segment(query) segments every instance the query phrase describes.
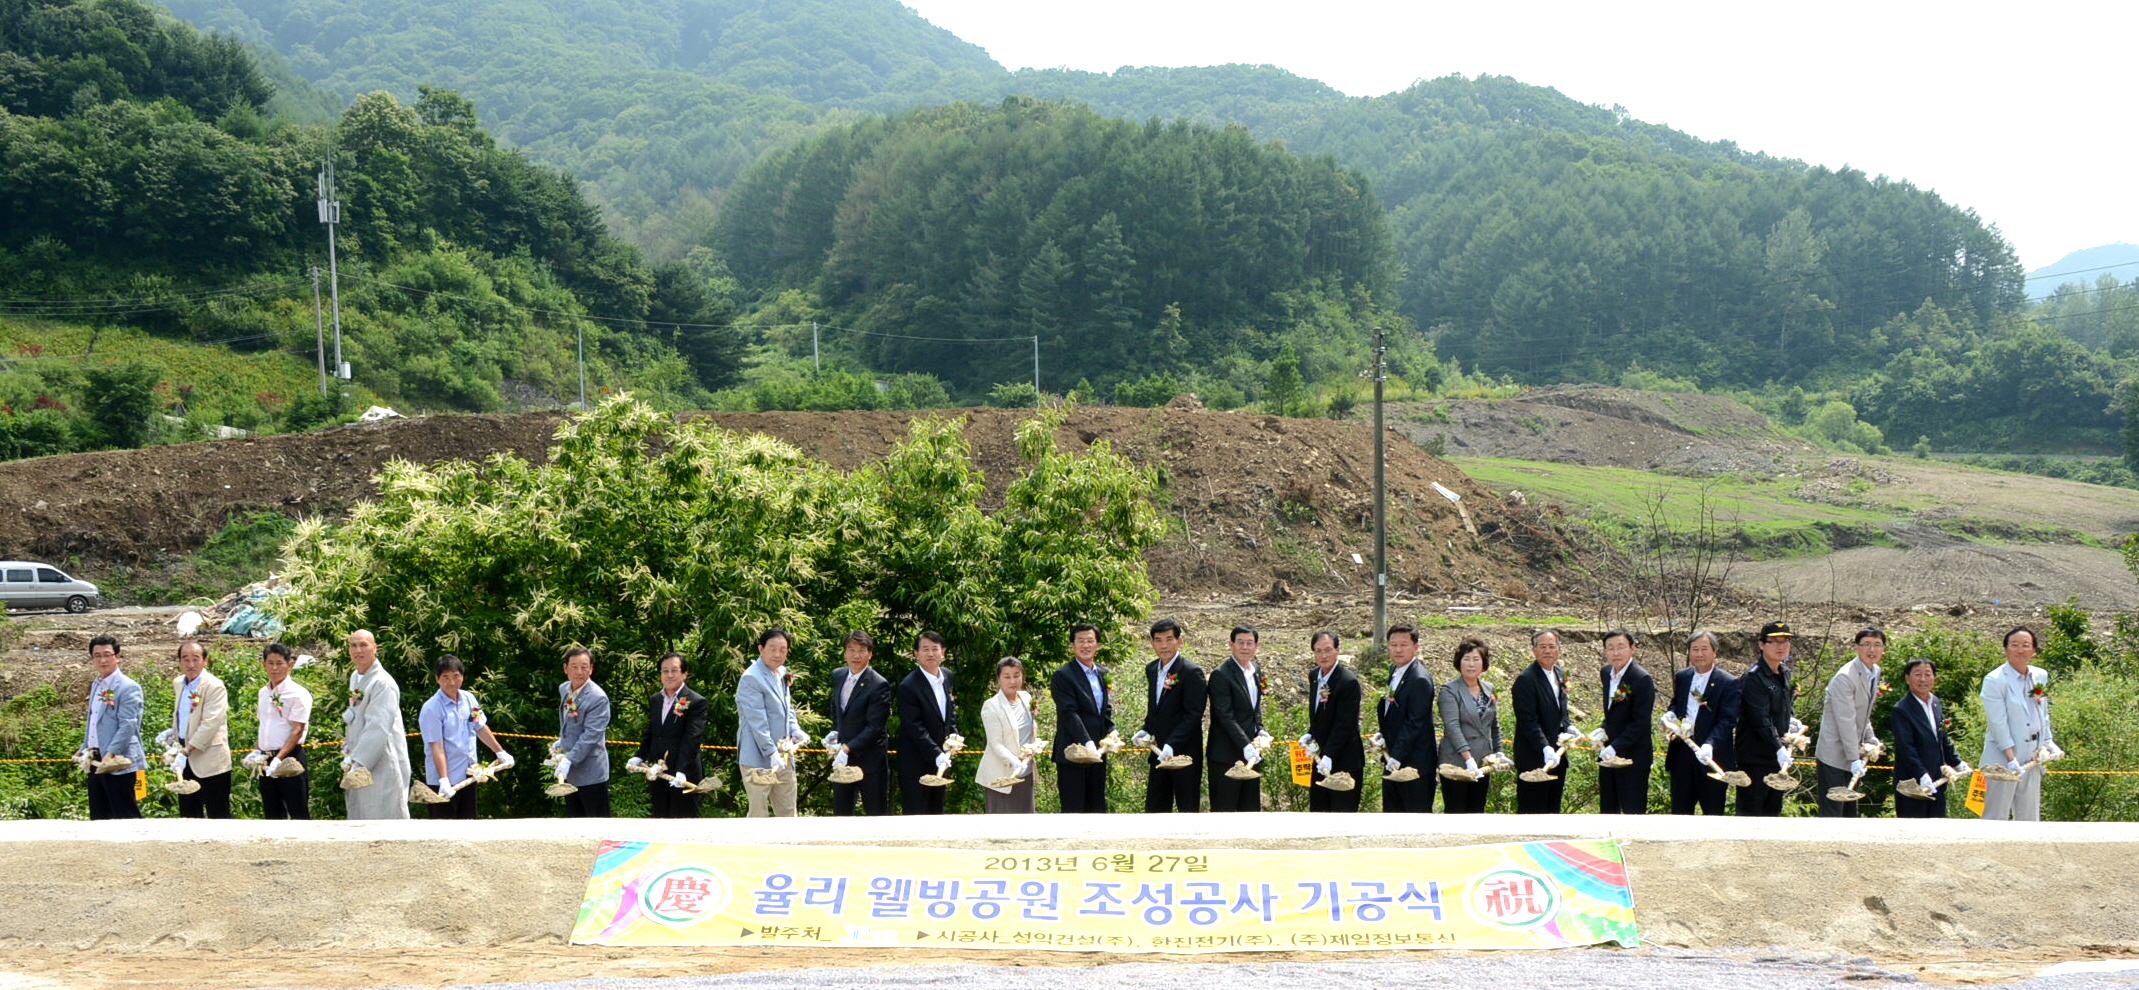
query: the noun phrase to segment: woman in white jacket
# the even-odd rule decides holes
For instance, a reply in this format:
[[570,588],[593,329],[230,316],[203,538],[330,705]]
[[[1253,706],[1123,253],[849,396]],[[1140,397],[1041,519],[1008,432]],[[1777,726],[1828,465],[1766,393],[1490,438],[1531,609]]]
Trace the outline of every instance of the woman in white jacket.
[[[1037,763],[1026,748],[1038,741],[1031,694],[1023,690],[1025,676],[1024,665],[1017,657],[1004,657],[997,665],[998,692],[986,699],[981,710],[986,742],[976,779],[986,790],[986,813],[1033,813],[1035,809],[1034,777]],[[1017,777],[1015,784],[999,785],[1000,781]]]

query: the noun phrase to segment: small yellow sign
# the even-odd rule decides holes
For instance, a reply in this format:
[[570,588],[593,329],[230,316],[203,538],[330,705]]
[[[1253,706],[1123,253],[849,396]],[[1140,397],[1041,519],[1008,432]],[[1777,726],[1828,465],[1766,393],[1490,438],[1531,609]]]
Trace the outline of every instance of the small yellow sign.
[[1287,743],[1291,759],[1291,779],[1294,784],[1303,787],[1312,786],[1313,762],[1304,748],[1296,741]]
[[1981,771],[1977,770],[1971,776],[1971,781],[1965,803],[1966,808],[1980,817],[1984,813],[1985,801],[1985,778]]

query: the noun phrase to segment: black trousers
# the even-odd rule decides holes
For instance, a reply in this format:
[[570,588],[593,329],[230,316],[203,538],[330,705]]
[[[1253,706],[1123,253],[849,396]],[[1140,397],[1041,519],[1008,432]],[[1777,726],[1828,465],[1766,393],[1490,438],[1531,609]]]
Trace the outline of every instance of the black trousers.
[[699,817],[700,795],[688,794],[664,780],[648,781],[649,817],[659,819],[694,818]]
[[[309,820],[309,769],[303,773],[289,777],[277,777],[263,776],[257,779],[263,806],[263,818],[270,820]],[[298,751],[294,751],[288,759],[296,759],[304,765]]]
[[[1355,813],[1360,809],[1361,797],[1359,788],[1341,792],[1318,786],[1309,786],[1309,808],[1311,812]],[[1319,781],[1322,775],[1316,774],[1313,779]],[[1354,772],[1355,779],[1360,775]]]
[[435,820],[475,820],[477,816],[477,783],[471,781],[457,790],[449,801],[443,803],[428,805],[428,818]]
[[1532,783],[1518,779],[1516,785],[1517,814],[1561,814],[1564,793],[1566,766],[1564,762],[1556,769],[1556,779]]
[[[1215,812],[1262,812],[1262,792],[1260,776],[1246,780],[1236,780],[1227,776],[1216,760],[1209,763],[1208,779],[1210,811]],[[1230,768],[1232,762],[1227,760],[1226,767]]]
[[[1932,800],[1922,800],[1903,796],[1897,791],[1895,799],[1896,818],[1943,818],[1947,816],[1947,791],[1953,784],[1939,789]],[[1965,784],[1967,778],[1963,778],[1958,784]]]
[[1650,765],[1638,763],[1632,766],[1621,768],[1598,768],[1600,813],[1641,815],[1647,813],[1647,789]]
[[1848,785],[1850,774],[1848,769],[1833,767],[1819,760],[1816,764],[1816,798],[1819,817],[1859,818],[1858,801],[1833,801],[1826,796],[1830,788]]
[[1444,811],[1451,814],[1484,812],[1490,791],[1489,778],[1476,781],[1445,780],[1440,784]]
[[1708,777],[1708,767],[1691,759],[1686,759],[1679,762],[1666,764],[1670,783],[1671,813],[1675,815],[1693,815],[1697,812],[1708,815],[1725,815],[1728,785]]
[[863,780],[850,784],[831,784],[833,811],[834,816],[852,816],[856,814],[858,802],[860,813],[872,817],[883,816],[889,813],[888,803],[889,777],[885,755],[882,750],[858,756],[850,749],[849,762],[864,772]]
[[576,791],[564,797],[565,816],[569,818],[600,818],[611,817],[611,806],[609,790],[609,782],[605,781],[587,785],[580,785]]
[[1147,760],[1149,774],[1147,778],[1145,811],[1149,813],[1178,812],[1195,813],[1201,810],[1201,793],[1202,775],[1195,765],[1169,770],[1158,770],[1155,760]]
[[902,773],[899,781],[902,815],[940,815],[944,813],[945,792],[949,787],[932,787],[921,784],[919,778],[925,774],[919,773],[908,775]]
[[136,772],[119,773],[92,773],[88,775],[87,786],[91,820],[137,819],[142,817],[135,796]]
[[196,776],[189,765],[184,769],[184,779],[200,782],[201,788],[192,794],[182,794],[178,796],[180,816],[188,818],[231,819],[230,802],[230,791],[232,784],[232,773],[228,771],[207,777]]
[[1385,813],[1432,813],[1437,780],[1437,775],[1429,768],[1421,768],[1421,775],[1418,780],[1403,782],[1391,782],[1384,776],[1381,795],[1381,810]]
[[1748,817],[1777,817],[1781,815],[1785,793],[1767,786],[1763,778],[1767,775],[1777,772],[1773,766],[1747,765],[1741,764],[1739,768],[1753,779],[1751,785],[1737,788],[1737,815]]
[[1107,765],[1103,756],[1101,762],[1090,764],[1063,761],[1055,763],[1058,792],[1062,813],[1081,813],[1094,814],[1107,812]]

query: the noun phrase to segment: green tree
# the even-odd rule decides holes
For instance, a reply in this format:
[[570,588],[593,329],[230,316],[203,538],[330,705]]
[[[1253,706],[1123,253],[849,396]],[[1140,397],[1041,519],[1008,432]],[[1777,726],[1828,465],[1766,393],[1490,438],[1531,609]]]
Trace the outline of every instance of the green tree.
[[144,364],[130,363],[89,369],[83,373],[84,381],[83,406],[94,434],[102,446],[121,448],[139,447],[146,443],[155,429],[154,420],[158,407],[155,390],[158,380],[157,372]]
[[1266,410],[1277,415],[1295,415],[1305,394],[1305,383],[1300,370],[1300,361],[1289,339],[1283,344],[1277,357],[1270,362],[1263,390],[1263,403]]

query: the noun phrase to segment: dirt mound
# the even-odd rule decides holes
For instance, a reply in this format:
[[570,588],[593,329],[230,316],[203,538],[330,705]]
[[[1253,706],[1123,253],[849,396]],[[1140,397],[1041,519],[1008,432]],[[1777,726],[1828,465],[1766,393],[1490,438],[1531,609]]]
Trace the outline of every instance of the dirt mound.
[[1648,392],[1595,385],[1556,385],[1524,391],[1519,398],[1506,400],[1449,400],[1413,405],[1395,417],[1396,428],[1419,445],[1453,456],[1497,457],[1703,474],[1750,472],[1764,474],[1783,473],[1793,458],[1814,452],[1812,446],[1777,431],[1766,418],[1734,400],[1704,395]]
[[[387,460],[481,459],[499,451],[534,460],[544,457],[557,414],[436,416],[343,427],[322,432],[45,458],[0,464],[0,504],[18,507],[0,515],[0,554],[100,563],[141,563],[195,550],[236,511],[270,509],[297,515],[337,516],[374,491],[370,478]],[[1371,586],[1372,490],[1371,432],[1357,424],[1205,410],[1184,405],[1165,409],[1084,408],[1072,412],[1057,441],[1069,448],[1106,438],[1122,454],[1160,470],[1176,531],[1147,555],[1154,580],[1169,594],[1258,595],[1281,584],[1357,590]],[[1391,587],[1417,593],[1483,592],[1528,598],[1531,571],[1557,560],[1565,547],[1528,509],[1504,501],[1445,462],[1392,435],[1387,464]],[[912,411],[706,414],[728,429],[768,433],[843,469],[882,457],[908,430]],[[994,497],[1018,468],[1014,431],[1027,412],[976,408],[955,413],[970,418],[967,435]],[[1462,496],[1462,511],[1431,488],[1437,482]]]

